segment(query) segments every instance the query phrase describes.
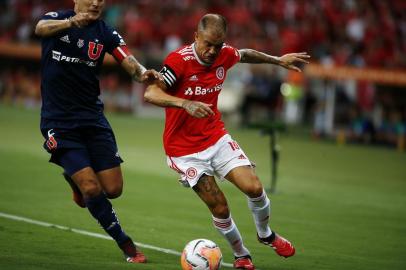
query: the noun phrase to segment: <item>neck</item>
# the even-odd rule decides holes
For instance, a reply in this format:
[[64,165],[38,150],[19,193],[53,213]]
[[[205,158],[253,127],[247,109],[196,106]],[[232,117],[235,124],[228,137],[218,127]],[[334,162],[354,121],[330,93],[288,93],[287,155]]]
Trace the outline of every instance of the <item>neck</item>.
[[212,64],[209,64],[203,61],[199,56],[196,51],[195,47],[195,43],[193,43],[192,46],[193,53],[195,57],[199,64],[200,62],[200,64],[205,66],[209,66]]

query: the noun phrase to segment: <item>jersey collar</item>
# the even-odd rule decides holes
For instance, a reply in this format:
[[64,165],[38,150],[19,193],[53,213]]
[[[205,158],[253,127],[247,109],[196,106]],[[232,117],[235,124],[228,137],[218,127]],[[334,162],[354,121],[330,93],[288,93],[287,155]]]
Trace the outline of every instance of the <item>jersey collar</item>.
[[195,50],[195,43],[193,43],[192,46],[192,50],[195,57],[199,64],[200,64],[207,67],[211,66],[211,64],[208,64],[202,61],[197,54]]

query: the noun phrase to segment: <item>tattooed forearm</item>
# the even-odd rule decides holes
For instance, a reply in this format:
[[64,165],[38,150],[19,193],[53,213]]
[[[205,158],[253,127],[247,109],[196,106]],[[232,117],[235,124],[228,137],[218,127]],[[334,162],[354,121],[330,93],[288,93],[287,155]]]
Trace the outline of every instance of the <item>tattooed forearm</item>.
[[135,81],[140,82],[142,74],[145,72],[145,68],[136,60],[134,56],[130,56],[128,57],[128,61],[131,70],[130,73],[132,77]]
[[71,27],[72,23],[70,19],[66,19],[62,20],[40,20],[36,26],[35,31],[36,35],[41,36],[51,36],[61,31]]
[[265,63],[276,64],[276,65],[280,64],[280,61],[278,57],[272,56],[255,50],[249,49],[243,49],[239,50],[241,57],[240,62],[243,63]]
[[198,109],[198,105],[192,101],[190,100],[186,100],[182,103],[182,107],[187,111],[192,114]]
[[53,31],[57,29],[59,27],[56,25],[50,25],[47,27],[49,31]]

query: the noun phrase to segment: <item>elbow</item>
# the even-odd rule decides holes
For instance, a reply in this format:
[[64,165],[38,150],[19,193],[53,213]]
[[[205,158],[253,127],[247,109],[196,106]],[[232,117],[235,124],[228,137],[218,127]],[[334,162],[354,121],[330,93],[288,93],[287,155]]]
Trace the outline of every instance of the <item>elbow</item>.
[[40,36],[42,36],[42,32],[39,26],[37,25],[35,28],[35,35]]
[[42,37],[44,36],[44,27],[43,27],[39,24],[37,24],[35,28],[35,35]]

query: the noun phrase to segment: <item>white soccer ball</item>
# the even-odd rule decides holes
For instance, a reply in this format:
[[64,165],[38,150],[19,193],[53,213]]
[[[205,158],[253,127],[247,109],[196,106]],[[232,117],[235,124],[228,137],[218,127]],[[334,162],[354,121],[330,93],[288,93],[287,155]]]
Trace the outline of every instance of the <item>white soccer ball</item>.
[[181,265],[183,270],[215,270],[220,269],[222,261],[222,254],[220,248],[212,241],[205,239],[197,239],[189,242],[185,247],[182,253],[181,258]]

